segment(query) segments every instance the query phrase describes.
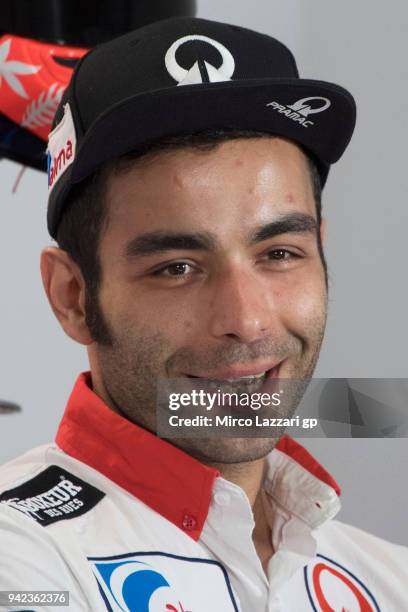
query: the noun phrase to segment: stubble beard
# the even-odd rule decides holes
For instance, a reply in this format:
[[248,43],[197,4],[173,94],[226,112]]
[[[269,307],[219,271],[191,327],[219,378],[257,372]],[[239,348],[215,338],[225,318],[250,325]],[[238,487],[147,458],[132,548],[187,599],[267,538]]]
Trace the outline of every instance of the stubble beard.
[[[278,341],[269,339],[261,344],[251,346],[237,345],[234,349],[222,347],[218,352],[204,358],[191,349],[186,348],[171,352],[171,344],[162,333],[153,334],[141,327],[137,330],[133,322],[121,322],[120,332],[113,331],[101,312],[93,316],[95,322],[103,325],[104,334],[103,343],[96,343],[100,370],[111,408],[123,417],[155,434],[158,384],[160,378],[168,378],[168,372],[183,371],[182,365],[198,363],[204,371],[205,367],[204,361],[213,367],[263,358],[291,355],[287,362],[291,364],[284,377],[294,380],[310,380],[315,368],[323,339],[326,317],[326,311],[322,309],[321,313],[308,323],[307,337],[292,336]],[[259,438],[255,437],[233,438],[207,437],[205,438],[175,438],[168,441],[202,462],[212,464],[235,464],[253,461],[266,456],[275,446],[279,438]],[[291,408],[291,415],[301,398],[297,397]],[[166,361],[165,355],[171,355]]]

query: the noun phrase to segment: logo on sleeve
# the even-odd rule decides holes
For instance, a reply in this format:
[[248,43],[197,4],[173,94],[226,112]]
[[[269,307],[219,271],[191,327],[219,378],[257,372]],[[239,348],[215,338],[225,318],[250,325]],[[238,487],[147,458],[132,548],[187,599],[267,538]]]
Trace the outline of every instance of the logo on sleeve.
[[133,553],[110,557],[98,558],[89,558],[107,609],[116,612],[122,611],[155,612],[207,612],[211,610],[221,610],[225,612],[239,612],[225,569],[217,562],[212,560],[183,557],[161,552],[146,552],[144,553]]
[[304,575],[306,587],[310,602],[315,612],[332,612],[336,610],[348,612],[380,612],[376,600],[360,579],[340,565],[326,557],[318,555],[318,559],[304,568]]
[[44,526],[48,525],[63,519],[73,518],[87,512],[92,508],[103,498],[105,494],[93,486],[74,475],[57,466],[50,466],[32,479],[13,489],[8,490],[0,495],[0,503],[5,504],[21,512]]
[[48,182],[50,192],[63,173],[74,161],[76,149],[76,133],[71,110],[69,104],[64,105],[64,115],[60,122],[49,135],[47,153],[47,160]]

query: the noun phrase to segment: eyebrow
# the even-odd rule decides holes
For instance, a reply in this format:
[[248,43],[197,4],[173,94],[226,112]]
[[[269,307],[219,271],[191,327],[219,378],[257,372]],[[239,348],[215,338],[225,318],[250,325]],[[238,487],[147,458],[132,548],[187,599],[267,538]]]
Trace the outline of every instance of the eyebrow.
[[[215,250],[218,243],[215,236],[208,232],[181,233],[158,230],[141,235],[130,240],[125,247],[125,257],[130,258],[155,254],[171,250]],[[279,235],[289,233],[299,234],[305,233],[317,234],[317,221],[311,215],[300,213],[289,213],[270,223],[256,228],[251,232],[248,242],[250,246]]]
[[286,233],[299,234],[308,233],[317,235],[318,227],[316,219],[310,215],[302,213],[290,213],[264,226],[257,228],[251,233],[249,244],[252,245],[256,244],[270,238]]
[[139,256],[144,256],[171,250],[215,250],[216,245],[216,241],[212,235],[204,232],[196,233],[177,233],[165,231],[156,231],[144,234],[129,241],[125,248],[125,254],[128,258]]

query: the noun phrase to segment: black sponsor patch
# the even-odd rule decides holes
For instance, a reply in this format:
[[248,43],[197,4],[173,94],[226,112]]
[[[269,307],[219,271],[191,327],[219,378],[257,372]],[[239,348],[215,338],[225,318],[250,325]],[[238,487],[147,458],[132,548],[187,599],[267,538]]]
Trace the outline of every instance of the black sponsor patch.
[[49,525],[60,520],[74,518],[85,513],[95,506],[106,495],[100,490],[60,467],[53,465],[23,484],[13,489],[3,492],[0,496],[0,502],[18,510],[45,526]]

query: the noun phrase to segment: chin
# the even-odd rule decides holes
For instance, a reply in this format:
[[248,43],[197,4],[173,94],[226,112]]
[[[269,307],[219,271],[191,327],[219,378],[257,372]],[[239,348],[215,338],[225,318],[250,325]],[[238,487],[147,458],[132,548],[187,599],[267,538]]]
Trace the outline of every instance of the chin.
[[252,438],[212,438],[186,439],[172,440],[173,443],[191,456],[204,463],[213,463],[234,464],[255,461],[263,458],[271,452],[280,438]]

